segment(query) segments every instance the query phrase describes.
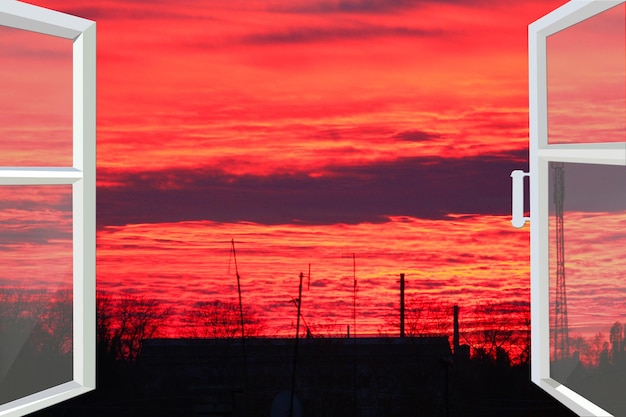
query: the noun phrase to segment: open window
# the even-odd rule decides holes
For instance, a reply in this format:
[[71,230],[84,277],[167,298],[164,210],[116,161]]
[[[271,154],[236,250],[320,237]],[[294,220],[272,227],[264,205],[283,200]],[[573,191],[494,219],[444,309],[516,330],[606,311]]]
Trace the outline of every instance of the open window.
[[0,416],[20,416],[60,402],[95,388],[95,175],[96,170],[95,83],[95,22],[12,0],[0,1],[0,168]]
[[[529,26],[530,128],[530,173],[513,172],[514,191],[513,224],[519,228],[530,219],[531,258],[532,381],[581,416],[626,416],[626,397],[622,394],[626,381],[626,300],[626,128],[625,41],[626,7],[623,1],[605,1],[573,0],[535,22]],[[521,191],[524,176],[530,176],[530,217],[524,217]]]

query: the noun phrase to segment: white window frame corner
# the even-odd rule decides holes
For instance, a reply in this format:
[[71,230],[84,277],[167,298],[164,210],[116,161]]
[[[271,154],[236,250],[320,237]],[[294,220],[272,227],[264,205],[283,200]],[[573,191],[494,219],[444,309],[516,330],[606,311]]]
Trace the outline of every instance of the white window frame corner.
[[72,137],[73,151],[71,167],[0,167],[0,185],[72,185],[73,262],[73,380],[4,404],[0,404],[0,417],[15,417],[38,411],[95,389],[96,385],[96,76],[96,25],[93,21],[14,0],[1,0],[0,5],[0,25],[71,40],[73,44],[73,116]]

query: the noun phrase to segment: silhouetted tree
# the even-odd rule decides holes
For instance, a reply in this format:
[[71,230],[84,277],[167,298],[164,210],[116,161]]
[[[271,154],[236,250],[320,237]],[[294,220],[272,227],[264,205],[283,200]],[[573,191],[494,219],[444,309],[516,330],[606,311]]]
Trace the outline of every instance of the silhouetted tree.
[[65,289],[56,292],[53,296],[48,299],[45,311],[40,319],[41,332],[45,335],[45,340],[39,350],[49,350],[51,354],[58,355],[66,355],[71,353],[73,349],[73,299],[71,290]]
[[[191,310],[186,311],[184,320],[188,329],[187,333],[190,337],[199,338],[221,338],[232,339],[241,337],[241,317],[238,303],[232,302],[225,302],[218,300],[207,302],[196,302]],[[249,308],[243,307],[245,337],[253,337],[261,334],[264,326],[261,320]]]
[[142,340],[160,336],[164,324],[171,314],[171,308],[162,308],[157,300],[144,297],[126,295],[117,300],[114,311],[114,318],[115,322],[112,341],[114,347],[118,353],[118,357],[130,362],[135,362],[140,353]]
[[[416,337],[422,335],[445,335],[450,334],[453,326],[453,305],[448,303],[426,301],[422,299],[410,299],[406,301],[405,310],[405,335],[409,337]],[[399,305],[395,304],[393,308],[394,313],[386,317],[385,323],[387,328],[396,329],[395,335],[399,334],[400,324],[400,318]],[[388,335],[381,331],[381,335]]]
[[159,301],[141,296],[125,295],[117,299],[105,294],[98,294],[96,308],[97,318],[96,327],[98,348],[114,358],[128,362],[134,362],[140,354],[142,340],[162,336],[162,330],[166,321],[171,315],[171,308],[165,308],[160,305]]
[[[325,318],[324,320],[307,320],[303,330],[305,337],[322,338],[339,338],[347,336],[347,326],[334,319]],[[294,330],[296,325],[294,320],[292,326]]]
[[496,355],[495,362],[496,366],[500,367],[501,368],[509,368],[511,365],[511,361],[510,356],[508,351],[501,347],[497,347],[496,350]]
[[[461,335],[465,341],[473,350],[474,357],[493,363],[497,360],[497,355],[506,352],[512,364],[528,364],[530,360],[530,309],[528,303],[483,303],[474,307],[466,314],[462,314],[460,327]],[[453,330],[453,304],[420,300],[410,300],[405,306],[405,334],[410,337],[422,335],[451,335]],[[394,313],[385,319],[385,328],[400,329],[399,307],[395,305]],[[382,336],[390,336],[387,332],[380,329],[378,333]]]
[[604,370],[606,370],[609,366],[610,368],[609,349],[609,343],[604,341],[602,349],[599,356],[598,365],[599,369]]
[[60,291],[56,293],[29,290],[21,288],[11,289],[3,288],[0,292],[0,361],[0,403],[6,402],[72,380],[72,305],[70,291]]
[[599,331],[593,338],[592,342],[591,340],[592,351],[594,355],[594,359],[593,364],[599,367],[600,363],[600,357],[606,342],[604,334]]
[[96,333],[98,348],[103,352],[110,352],[112,348],[113,324],[114,302],[111,296],[98,293],[96,303]]
[[518,306],[517,310],[512,315],[513,319],[512,322],[517,328],[511,338],[509,345],[509,353],[513,363],[526,365],[530,363],[531,333],[530,308],[528,304],[523,304]]
[[470,327],[461,328],[461,336],[473,349],[475,357],[492,362],[496,361],[499,350],[506,351],[513,362],[518,364],[527,362],[529,357],[529,310],[527,304],[503,303],[484,303],[475,306],[470,317],[464,323],[471,323]]
[[624,341],[623,328],[621,322],[617,321],[610,327],[610,337],[609,335],[611,346],[611,361],[615,366],[621,362],[622,357],[623,339]]
[[595,363],[597,355],[592,351],[591,339],[586,338],[579,334],[570,334],[569,339],[570,349],[578,355],[580,362],[586,365],[591,365]]

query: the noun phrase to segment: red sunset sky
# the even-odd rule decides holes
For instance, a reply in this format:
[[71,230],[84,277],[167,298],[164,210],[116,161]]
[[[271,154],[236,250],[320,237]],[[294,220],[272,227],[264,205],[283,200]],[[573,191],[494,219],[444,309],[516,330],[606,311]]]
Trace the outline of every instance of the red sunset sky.
[[[311,264],[311,287],[303,295],[303,316],[320,329],[344,329],[352,321],[352,252],[356,258],[359,333],[375,333],[384,328],[398,301],[398,274],[405,272],[409,299],[457,303],[467,310],[480,303],[527,303],[529,299],[529,229],[515,230],[510,225],[510,171],[528,167],[527,25],[562,4],[565,0],[499,1],[323,0],[95,1],[37,0],[32,3],[97,21],[98,36],[98,291],[116,294],[127,292],[156,298],[182,312],[198,301],[236,301],[237,293],[229,241],[235,240],[244,301],[264,319],[268,334],[290,334],[296,315],[291,299],[297,296],[298,274]],[[1,32],[2,59],[0,82],[14,115],[0,117],[0,131],[22,139],[4,144],[0,165],[68,165],[71,99],[66,93],[71,83],[71,41],[25,39],[19,49]],[[25,246],[49,258],[51,267],[34,282],[58,279],[69,271],[54,272],[59,252],[67,256],[69,191],[1,193],[9,202],[0,214],[13,241],[0,241],[2,265],[28,258]],[[24,263],[0,272],[0,279],[11,283],[29,267]],[[56,83],[35,83],[43,66]],[[174,322],[166,334],[179,334]]]

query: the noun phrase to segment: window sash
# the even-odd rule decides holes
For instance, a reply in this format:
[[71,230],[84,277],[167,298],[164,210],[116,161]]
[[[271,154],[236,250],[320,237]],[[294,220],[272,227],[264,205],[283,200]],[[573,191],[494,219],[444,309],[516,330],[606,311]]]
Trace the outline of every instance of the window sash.
[[546,42],[547,37],[620,4],[625,0],[573,0],[533,23],[529,27],[529,88],[530,180],[531,316],[532,327],[531,338],[531,380],[569,408],[580,415],[597,416],[611,416],[606,411],[564,385],[550,377],[550,312],[549,239],[549,162],[570,162],[626,166],[626,142],[578,144],[548,144]]
[[95,337],[95,267],[96,159],[96,22],[16,1],[11,0],[0,3],[0,25],[73,40],[73,144],[72,167],[0,167],[0,185],[33,185],[72,184],[73,258],[73,381],[51,388],[5,404],[0,404],[0,416],[19,416],[45,408],[94,389],[96,380],[95,365],[96,342]]

